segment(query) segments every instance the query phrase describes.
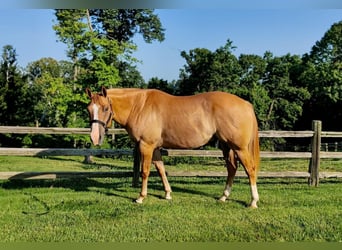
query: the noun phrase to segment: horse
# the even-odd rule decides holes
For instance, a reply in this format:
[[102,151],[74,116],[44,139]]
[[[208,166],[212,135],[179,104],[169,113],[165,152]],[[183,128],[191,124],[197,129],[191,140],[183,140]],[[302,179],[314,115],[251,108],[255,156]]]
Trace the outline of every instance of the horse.
[[147,195],[147,187],[151,164],[153,162],[161,177],[165,192],[165,198],[170,200],[172,191],[165,173],[165,169],[160,152],[160,148],[179,149],[197,148],[204,145],[214,136],[219,139],[227,170],[227,177],[223,194],[219,200],[225,202],[231,193],[233,181],[237,168],[237,160],[243,166],[249,179],[251,198],[250,207],[256,208],[259,197],[256,184],[260,157],[258,127],[256,116],[252,104],[237,96],[229,93],[216,91],[187,96],[174,96],[155,89],[119,88],[107,89],[103,86],[100,93],[93,93],[89,88],[85,89],[90,101],[87,107],[90,118],[91,131],[90,135],[93,145],[101,145],[108,127],[110,127],[113,120],[125,128],[131,138],[137,143],[141,158],[141,175],[142,179],[141,192],[135,202],[142,203]]

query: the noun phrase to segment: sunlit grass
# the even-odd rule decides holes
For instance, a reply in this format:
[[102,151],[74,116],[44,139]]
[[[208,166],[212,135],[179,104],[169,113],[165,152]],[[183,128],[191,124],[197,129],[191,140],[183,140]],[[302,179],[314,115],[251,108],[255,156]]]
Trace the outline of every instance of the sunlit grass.
[[[309,187],[304,179],[291,178],[273,179],[261,178],[258,183],[260,197],[259,208],[255,210],[247,208],[250,198],[249,186],[247,178],[236,178],[232,195],[226,203],[217,202],[224,186],[225,178],[202,178],[168,177],[173,191],[173,201],[163,199],[164,191],[159,177],[151,177],[149,183],[148,196],[142,205],[133,202],[141,189],[131,187],[131,178],[76,179],[0,181],[0,242],[7,242],[135,242],[221,242],[316,241],[342,241],[342,218],[341,214],[342,194],[339,190],[342,183],[342,179],[333,179],[321,180],[319,188]],[[133,168],[131,160],[127,161],[107,158],[93,158],[96,163],[89,165],[82,163],[83,157],[57,157],[44,159],[31,157],[0,157],[0,171],[34,170],[72,170],[77,171],[128,170]],[[182,164],[166,166],[183,170]],[[283,165],[294,165],[294,162],[284,162]],[[279,162],[279,171],[283,167]],[[218,164],[215,168],[224,168]],[[274,162],[270,161],[274,167]]]

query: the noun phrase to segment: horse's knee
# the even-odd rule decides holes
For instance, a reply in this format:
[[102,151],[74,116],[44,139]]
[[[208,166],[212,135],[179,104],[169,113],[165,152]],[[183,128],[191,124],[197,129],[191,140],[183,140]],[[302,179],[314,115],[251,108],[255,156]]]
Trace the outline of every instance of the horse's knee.
[[145,170],[144,172],[144,169],[141,173],[141,177],[144,179],[149,177],[150,171],[149,170]]

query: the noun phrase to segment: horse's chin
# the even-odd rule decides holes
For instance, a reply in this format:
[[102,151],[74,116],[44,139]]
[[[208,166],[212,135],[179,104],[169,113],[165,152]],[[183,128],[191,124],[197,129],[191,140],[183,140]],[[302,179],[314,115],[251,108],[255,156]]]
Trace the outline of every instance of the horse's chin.
[[103,138],[100,142],[99,140],[99,143],[96,145],[94,146],[101,146],[103,143]]

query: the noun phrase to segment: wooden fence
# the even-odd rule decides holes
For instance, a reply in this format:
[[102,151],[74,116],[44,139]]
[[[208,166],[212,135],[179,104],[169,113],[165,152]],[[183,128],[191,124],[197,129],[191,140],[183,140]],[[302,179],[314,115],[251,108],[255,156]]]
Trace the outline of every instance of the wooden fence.
[[[312,126],[312,130],[302,131],[259,131],[259,138],[311,138],[312,150],[307,152],[276,152],[262,151],[260,155],[263,158],[305,158],[310,160],[308,172],[296,172],[292,171],[288,172],[260,172],[259,177],[303,177],[308,178],[310,186],[318,186],[319,178],[336,177],[342,177],[342,172],[331,172],[319,173],[320,158],[342,158],[342,152],[325,152],[321,151],[321,137],[342,138],[342,132],[326,132],[322,131],[322,123],[319,121],[313,121]],[[135,150],[90,149],[60,148],[0,148],[0,155],[37,156],[71,156],[108,155],[112,156],[127,155],[134,156],[133,172],[125,172],[0,172],[0,179],[18,179],[63,178],[92,177],[108,177],[133,176],[133,186],[137,186],[139,181],[140,171],[140,163]],[[69,134],[73,135],[86,134],[90,132],[89,128],[52,128],[30,127],[8,126],[0,126],[0,133],[27,134]],[[222,152],[219,150],[178,150],[164,149],[161,154],[174,157],[181,156],[210,157],[222,157]],[[218,172],[183,172],[178,171],[176,172],[168,172],[168,176],[226,176],[226,171]],[[125,129],[109,129],[108,133],[113,135],[126,133]],[[245,176],[243,171],[238,171],[237,176]]]

